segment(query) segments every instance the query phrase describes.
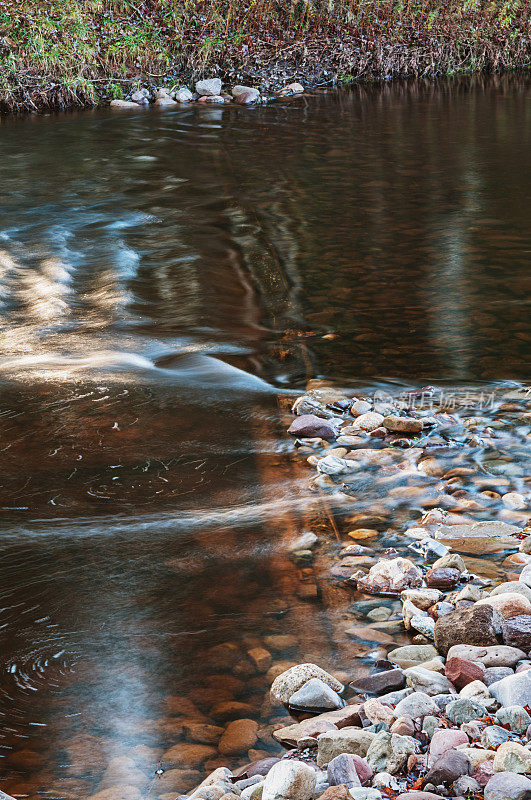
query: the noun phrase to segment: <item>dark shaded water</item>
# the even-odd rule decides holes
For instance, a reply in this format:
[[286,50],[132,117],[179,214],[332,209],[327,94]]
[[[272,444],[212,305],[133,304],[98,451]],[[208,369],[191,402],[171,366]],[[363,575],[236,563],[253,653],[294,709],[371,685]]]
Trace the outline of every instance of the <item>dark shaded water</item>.
[[[284,555],[285,540],[299,531],[304,495],[289,469],[288,447],[278,416],[277,393],[298,390],[312,376],[380,388],[431,382],[480,386],[529,377],[529,304],[531,132],[530,81],[513,78],[466,83],[393,85],[323,93],[264,108],[187,108],[162,113],[92,114],[1,121],[0,187],[0,506],[3,512],[0,545],[0,753],[4,760],[2,788],[18,796],[87,796],[96,791],[107,762],[141,744],[154,749],[143,759],[151,777],[161,752],[182,739],[182,716],[168,697],[192,697],[208,720],[223,724],[233,713],[216,711],[220,698],[247,704],[233,714],[271,722],[283,712],[263,706],[269,681],[246,654],[269,636],[298,633],[298,642],[278,640],[271,649],[273,661],[317,659],[324,666],[346,667],[332,646],[324,606],[302,598],[297,570]],[[233,642],[229,664],[208,648]],[[166,792],[153,781],[142,795],[157,796]],[[222,677],[236,664],[237,686]],[[264,735],[256,750],[275,749]]]

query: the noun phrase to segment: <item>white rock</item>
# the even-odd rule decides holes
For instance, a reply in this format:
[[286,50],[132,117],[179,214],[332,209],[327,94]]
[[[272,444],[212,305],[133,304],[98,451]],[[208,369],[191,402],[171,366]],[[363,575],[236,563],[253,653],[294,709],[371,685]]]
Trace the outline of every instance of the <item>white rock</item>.
[[365,757],[369,747],[376,734],[373,732],[351,726],[347,726],[338,730],[327,731],[321,734],[317,738],[318,743],[317,764],[320,767],[326,766],[333,758],[343,753],[349,753],[363,757]]
[[191,91],[185,85],[177,90],[174,94],[174,98],[177,102],[182,103],[187,103],[193,101],[194,97]]
[[490,592],[490,596],[496,596],[500,594],[511,593],[518,593],[522,595],[531,602],[531,589],[524,583],[520,581],[511,581],[500,584]]
[[410,600],[414,606],[422,610],[426,611],[433,605],[441,600],[444,593],[437,589],[410,589],[404,590],[401,594],[402,601]]
[[353,432],[356,430],[360,430],[370,432],[382,426],[384,418],[381,414],[369,411],[357,417],[354,422],[348,426],[348,431]]
[[434,714],[438,714],[439,710],[437,705],[433,699],[427,694],[423,692],[415,692],[399,701],[395,708],[395,714],[397,717],[402,716],[409,717],[412,719],[424,718],[426,716]]
[[510,492],[502,495],[502,501],[504,505],[508,508],[512,510],[522,510],[526,508],[527,504],[524,496],[519,493],[515,492]]
[[383,559],[372,567],[367,575],[358,580],[358,589],[372,593],[398,593],[409,587],[416,588],[422,584],[423,577],[421,572],[411,560],[403,558]]
[[521,650],[517,648],[505,645],[496,645],[485,647],[462,644],[451,646],[447,654],[447,659],[454,657],[459,657],[465,659],[482,663],[486,667],[492,667],[501,666],[514,667],[517,662],[525,658],[526,654]]
[[527,587],[531,588],[531,564],[527,564],[519,575],[519,581],[524,583]]
[[339,693],[343,691],[344,687],[340,682],[331,675],[316,665],[311,663],[303,663],[290,668],[276,677],[272,685],[270,691],[274,698],[284,703],[288,703],[292,695],[301,688],[308,681],[313,678],[318,678],[335,691]]
[[459,693],[461,697],[464,697],[480,703],[489,711],[493,711],[497,708],[499,704],[489,691],[488,687],[481,680],[475,680],[464,686]]
[[316,771],[304,763],[293,760],[281,760],[274,765],[267,774],[263,785],[262,800],[311,800],[316,784]]
[[527,670],[506,677],[492,684],[488,687],[490,694],[503,706],[509,706],[518,705],[523,707],[531,703],[531,670]]
[[408,685],[412,686],[415,692],[422,692],[429,696],[434,696],[438,694],[446,694],[455,693],[455,688],[445,676],[436,672],[420,666],[408,668],[404,672]]
[[197,93],[201,96],[219,96],[221,91],[222,81],[218,78],[212,78],[208,79],[199,80],[195,85],[195,89]]
[[343,707],[343,702],[339,695],[328,685],[318,678],[313,678],[308,681],[298,690],[292,694],[289,700],[290,706],[313,709],[335,709]]

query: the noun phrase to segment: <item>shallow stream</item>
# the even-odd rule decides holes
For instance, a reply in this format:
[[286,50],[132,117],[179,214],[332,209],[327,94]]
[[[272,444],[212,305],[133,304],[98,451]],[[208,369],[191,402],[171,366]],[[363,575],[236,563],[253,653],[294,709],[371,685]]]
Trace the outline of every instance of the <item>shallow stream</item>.
[[[341,499],[340,508],[307,485],[314,474],[286,435],[288,400],[302,393],[309,379],[320,379],[362,395],[399,392],[431,384],[450,399],[468,392],[474,407],[497,424],[499,403],[514,394],[524,416],[507,434],[498,472],[493,454],[484,472],[508,478],[511,489],[528,488],[525,455],[530,425],[525,383],[529,376],[531,127],[529,79],[515,78],[362,86],[292,98],[267,107],[200,107],[115,114],[104,112],[0,120],[0,509],[0,788],[17,797],[83,798],[116,784],[122,766],[126,786],[135,780],[126,761],[101,780],[110,760],[126,756],[136,762],[137,792],[123,798],[175,796],[198,784],[203,769],[281,751],[268,734],[288,715],[268,703],[269,669],[283,662],[311,661],[351,676],[376,658],[389,633],[343,647],[336,626],[354,599],[327,575],[335,527],[342,538],[351,513],[386,507],[375,552],[397,544],[396,532],[431,506],[409,501],[367,477]],[[198,724],[221,725],[240,716],[260,721],[259,736],[251,753],[222,755]],[[311,527],[326,540],[313,572],[288,557],[289,542]],[[159,772],[163,752],[180,743],[171,783]],[[403,644],[408,636],[397,629],[389,639]],[[503,569],[494,557],[489,570]]]

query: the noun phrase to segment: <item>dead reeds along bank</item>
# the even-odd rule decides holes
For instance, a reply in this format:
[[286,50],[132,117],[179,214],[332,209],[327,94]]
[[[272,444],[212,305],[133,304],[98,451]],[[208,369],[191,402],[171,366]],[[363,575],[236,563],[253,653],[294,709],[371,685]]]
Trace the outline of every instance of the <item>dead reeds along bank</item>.
[[207,74],[270,88],[298,78],[307,85],[404,76],[441,76],[455,73],[525,69],[531,65],[531,0],[297,0],[112,0],[4,0],[0,5],[0,111],[39,111],[96,105],[121,98],[140,85],[180,85]]

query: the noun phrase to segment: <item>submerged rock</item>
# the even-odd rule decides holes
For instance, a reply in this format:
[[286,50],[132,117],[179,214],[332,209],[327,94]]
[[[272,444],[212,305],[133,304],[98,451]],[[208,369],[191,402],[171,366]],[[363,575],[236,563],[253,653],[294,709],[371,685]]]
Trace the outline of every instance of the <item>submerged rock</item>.
[[452,525],[442,525],[435,531],[435,538],[442,541],[455,550],[466,553],[488,554],[502,551],[509,548],[517,549],[519,542],[517,536],[520,532],[520,528],[500,521],[485,522],[475,522]]

